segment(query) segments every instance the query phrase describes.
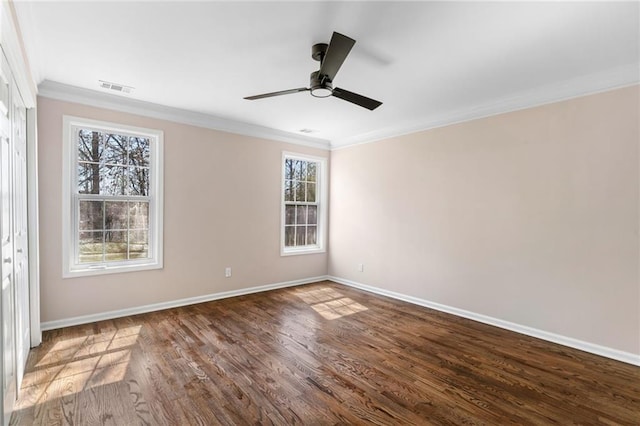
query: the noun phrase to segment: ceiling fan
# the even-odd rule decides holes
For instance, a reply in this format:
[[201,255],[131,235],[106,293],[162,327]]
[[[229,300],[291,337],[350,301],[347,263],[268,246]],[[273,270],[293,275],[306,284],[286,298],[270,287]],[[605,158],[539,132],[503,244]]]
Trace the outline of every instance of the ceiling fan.
[[332,84],[334,78],[356,41],[335,31],[329,44],[323,43],[316,44],[312,46],[312,58],[320,63],[320,69],[311,73],[310,78],[310,88],[305,87],[268,93],[246,97],[243,99],[254,100],[306,91],[310,91],[312,96],[320,98],[331,96],[339,98],[368,109],[373,110],[380,106],[382,102],[336,87],[334,88]]

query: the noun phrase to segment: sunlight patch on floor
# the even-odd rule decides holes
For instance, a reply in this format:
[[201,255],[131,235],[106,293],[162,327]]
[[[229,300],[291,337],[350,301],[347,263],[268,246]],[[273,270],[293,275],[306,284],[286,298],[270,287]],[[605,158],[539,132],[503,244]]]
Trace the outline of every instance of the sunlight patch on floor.
[[22,409],[81,392],[85,390],[123,381],[131,359],[131,348],[136,342],[142,326],[135,326],[122,329],[104,332],[99,334],[72,338],[56,342],[33,367],[26,372],[22,383],[20,397],[16,405],[16,409]]
[[311,305],[313,309],[325,318],[331,320],[350,315],[367,310],[368,308],[356,302],[349,298],[343,298],[337,299],[328,302]]
[[37,363],[35,367],[44,367],[71,361],[75,359],[90,356],[95,354],[119,349],[131,346],[137,341],[141,326],[134,326],[121,329],[115,330],[94,335],[72,338],[57,342]]
[[326,319],[331,320],[354,314],[360,312],[368,310],[367,307],[352,300],[334,289],[327,287],[317,289],[301,290],[294,293],[306,303],[310,305],[312,309],[321,315]]
[[16,405],[16,409],[23,409],[38,404],[43,404],[49,401],[81,392],[85,390],[118,382],[124,379],[131,357],[131,352],[128,348],[104,355],[97,355],[63,365],[53,369],[49,368],[44,371],[38,370],[25,374],[20,397]]

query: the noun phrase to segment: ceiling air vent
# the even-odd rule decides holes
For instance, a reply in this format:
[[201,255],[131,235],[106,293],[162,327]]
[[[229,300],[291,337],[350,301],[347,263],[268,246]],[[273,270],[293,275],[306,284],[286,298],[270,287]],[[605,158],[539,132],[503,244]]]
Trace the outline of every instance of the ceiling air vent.
[[122,84],[110,82],[102,80],[99,80],[99,84],[101,88],[113,90],[118,92],[129,93],[134,89],[133,87],[124,85]]

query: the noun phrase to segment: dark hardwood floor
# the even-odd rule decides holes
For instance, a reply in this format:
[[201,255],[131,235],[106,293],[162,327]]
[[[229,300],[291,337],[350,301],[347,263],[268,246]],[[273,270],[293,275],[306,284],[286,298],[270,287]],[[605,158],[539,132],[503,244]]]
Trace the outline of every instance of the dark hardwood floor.
[[327,282],[307,285],[46,332],[41,346],[31,351],[17,407],[11,425],[117,425],[312,424],[528,424],[640,424],[640,368],[435,311]]

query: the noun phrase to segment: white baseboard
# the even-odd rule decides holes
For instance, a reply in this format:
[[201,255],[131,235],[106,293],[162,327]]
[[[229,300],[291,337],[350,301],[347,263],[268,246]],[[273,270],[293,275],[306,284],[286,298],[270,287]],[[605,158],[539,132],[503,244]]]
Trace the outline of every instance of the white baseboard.
[[461,309],[437,303],[407,295],[371,286],[346,279],[333,276],[328,276],[329,280],[351,287],[415,304],[494,326],[580,350],[630,364],[640,366],[640,355],[618,350],[572,338],[541,330]]
[[112,319],[178,307],[222,299],[267,291],[277,289],[312,283],[328,279],[326,275],[308,278],[259,286],[236,290],[228,291],[158,303],[112,311],[57,320],[44,322],[40,323],[42,331],[50,330],[77,325]]
[[312,283],[325,280],[330,280],[340,284],[440,311],[537,338],[630,364],[640,366],[640,355],[614,349],[522,325],[446,305],[391,291],[334,276],[319,276],[217,293],[124,309],[45,322],[40,324],[43,331],[78,325],[178,307],[238,296]]

